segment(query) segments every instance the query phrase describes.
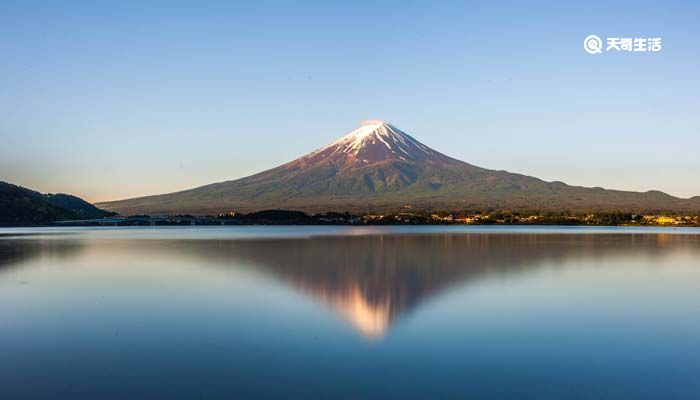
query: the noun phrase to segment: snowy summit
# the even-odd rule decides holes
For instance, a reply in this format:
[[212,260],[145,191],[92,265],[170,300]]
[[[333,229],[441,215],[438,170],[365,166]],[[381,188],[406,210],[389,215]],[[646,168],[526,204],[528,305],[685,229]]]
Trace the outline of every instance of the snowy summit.
[[429,148],[389,123],[379,120],[368,120],[362,122],[360,127],[330,144],[308,155],[305,159],[318,161],[332,159],[337,165],[348,166],[353,165],[360,166],[393,160],[410,161],[422,160],[428,158],[437,160],[445,156]]

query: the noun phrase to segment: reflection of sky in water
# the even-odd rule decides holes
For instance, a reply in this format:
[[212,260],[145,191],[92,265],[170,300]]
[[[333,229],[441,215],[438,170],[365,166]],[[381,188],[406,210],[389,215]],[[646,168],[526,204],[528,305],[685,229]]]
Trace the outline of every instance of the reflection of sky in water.
[[351,235],[342,235],[343,228],[253,228],[182,229],[68,230],[0,239],[0,384],[12,394],[19,392],[82,397],[109,392],[115,399],[153,392],[170,397],[244,396],[253,392],[268,397],[352,397],[361,396],[440,397],[479,393],[489,397],[557,397],[583,393],[584,397],[687,397],[700,389],[694,373],[700,366],[699,290],[700,237],[676,230],[647,234],[619,234],[616,229],[582,230],[575,234],[544,230],[488,231],[388,228],[350,229]]

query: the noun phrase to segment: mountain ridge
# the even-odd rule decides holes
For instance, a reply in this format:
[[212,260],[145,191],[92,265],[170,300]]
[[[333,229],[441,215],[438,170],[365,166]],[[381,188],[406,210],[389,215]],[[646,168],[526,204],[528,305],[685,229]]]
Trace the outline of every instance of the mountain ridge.
[[292,209],[310,212],[340,211],[369,212],[391,210],[406,206],[428,210],[487,209],[582,211],[601,210],[696,212],[700,209],[700,199],[680,199],[659,191],[635,192],[573,186],[557,181],[549,182],[527,175],[483,168],[450,157],[430,148],[394,126],[383,121],[371,120],[363,123],[359,128],[323,147],[282,165],[243,178],[210,184],[174,193],[99,203],[99,207],[125,214],[212,214],[231,211],[247,212],[268,209]]
[[75,196],[64,194],[43,194],[39,192],[6,182],[0,181],[0,225],[6,226],[11,225],[40,225],[62,220],[101,218],[113,215],[114,213],[102,210],[87,202]]

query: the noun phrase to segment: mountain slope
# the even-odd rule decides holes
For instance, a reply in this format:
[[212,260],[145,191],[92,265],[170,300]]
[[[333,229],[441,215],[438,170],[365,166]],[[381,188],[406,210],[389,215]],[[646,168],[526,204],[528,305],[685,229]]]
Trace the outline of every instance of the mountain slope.
[[367,121],[359,128],[329,145],[283,165],[245,178],[208,185],[186,191],[98,204],[103,208],[127,215],[142,213],[157,214],[187,213],[208,214],[232,210],[245,212],[272,208],[295,209],[313,212],[328,211],[374,211],[395,209],[405,205],[428,210],[485,209],[569,210],[573,211],[604,210],[657,211],[700,211],[700,202],[696,199],[679,199],[657,191],[643,193],[576,187],[559,182],[548,182],[524,175],[485,169],[454,159],[429,148],[395,127],[382,121]]
[[61,194],[57,195],[45,195],[35,191],[8,183],[0,181],[0,225],[40,225],[59,220],[66,220],[90,218],[100,218],[106,216],[113,215],[113,213],[102,210],[74,196]]
[[69,194],[58,193],[56,194],[47,194],[43,195],[44,199],[48,202],[71,212],[76,215],[80,219],[91,219],[102,218],[115,215],[115,213],[103,210],[80,198]]

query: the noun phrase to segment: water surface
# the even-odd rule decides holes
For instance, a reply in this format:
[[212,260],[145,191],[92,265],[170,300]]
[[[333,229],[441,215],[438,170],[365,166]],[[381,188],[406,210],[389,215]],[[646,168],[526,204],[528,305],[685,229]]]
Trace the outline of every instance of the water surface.
[[691,399],[700,397],[700,234],[694,229],[524,227],[402,227],[370,228],[326,227],[151,227],[147,228],[57,228],[0,230],[0,387],[4,398],[475,398],[588,398]]

